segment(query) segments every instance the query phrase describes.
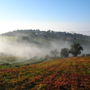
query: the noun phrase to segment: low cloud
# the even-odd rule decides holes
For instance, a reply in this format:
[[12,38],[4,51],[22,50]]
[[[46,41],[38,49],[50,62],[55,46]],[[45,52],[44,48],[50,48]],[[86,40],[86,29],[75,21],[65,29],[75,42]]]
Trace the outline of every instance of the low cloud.
[[50,41],[50,42],[47,47],[47,42],[46,45],[39,45],[32,43],[27,43],[21,42],[11,41],[6,39],[6,41],[4,38],[3,42],[1,39],[0,42],[0,53],[5,53],[3,54],[14,56],[23,58],[28,59],[35,57],[43,57],[50,54],[51,50],[57,49],[60,53],[61,48],[67,47],[67,49],[70,45],[70,43],[69,42],[60,40],[61,41]]

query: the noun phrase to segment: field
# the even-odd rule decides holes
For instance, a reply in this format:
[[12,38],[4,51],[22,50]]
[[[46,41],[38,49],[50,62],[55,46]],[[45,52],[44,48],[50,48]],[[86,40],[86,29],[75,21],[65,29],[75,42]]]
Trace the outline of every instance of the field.
[[90,58],[89,56],[87,57],[75,57],[60,59],[59,58],[47,61],[45,61],[41,63],[29,65],[25,65],[18,67],[13,67],[5,68],[5,67],[0,69],[0,90],[90,90]]

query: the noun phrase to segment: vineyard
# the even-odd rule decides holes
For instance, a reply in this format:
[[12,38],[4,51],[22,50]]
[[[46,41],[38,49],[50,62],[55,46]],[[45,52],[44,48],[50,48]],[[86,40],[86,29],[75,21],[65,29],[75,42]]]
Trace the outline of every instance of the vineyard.
[[0,69],[0,90],[90,90],[90,57],[70,57],[72,58],[57,59],[51,60],[44,62],[36,64],[20,66],[21,67],[16,67],[6,68]]

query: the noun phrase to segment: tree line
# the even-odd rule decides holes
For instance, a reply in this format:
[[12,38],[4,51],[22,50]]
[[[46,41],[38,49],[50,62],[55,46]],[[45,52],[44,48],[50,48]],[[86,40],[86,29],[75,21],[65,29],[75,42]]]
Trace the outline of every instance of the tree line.
[[57,49],[53,50],[50,52],[53,57],[57,57],[59,53],[60,53],[60,57],[64,57],[62,58],[67,57],[69,57],[71,55],[75,57],[79,55],[80,55],[83,50],[83,47],[79,44],[81,43],[74,43],[70,46],[70,50],[69,48],[62,48],[60,52],[57,52],[59,51]]

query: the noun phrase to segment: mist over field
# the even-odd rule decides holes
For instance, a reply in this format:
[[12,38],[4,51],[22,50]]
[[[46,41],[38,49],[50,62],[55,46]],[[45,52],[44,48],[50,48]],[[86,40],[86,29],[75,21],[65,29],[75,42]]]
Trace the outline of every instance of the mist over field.
[[[57,50],[58,51],[58,55],[56,56],[60,57],[60,53],[62,48],[67,48],[69,49],[71,45],[74,41],[74,38],[79,38],[75,41],[79,41],[81,44],[84,50],[83,50],[82,54],[86,54],[90,53],[89,48],[90,50],[90,42],[88,40],[90,39],[88,39],[89,37],[77,34],[73,35],[75,34],[73,34],[62,32],[55,32],[49,31],[45,32],[47,31],[30,30],[21,30],[19,31],[15,31],[6,33],[1,35],[0,38],[0,56],[10,56],[15,57],[19,60],[18,61],[28,60],[32,60],[31,59],[36,57],[37,58],[46,58],[44,57],[48,56],[52,57],[51,51]],[[0,60],[2,60],[1,58]]]
[[0,41],[0,53],[7,55],[8,55],[24,58],[29,59],[35,57],[43,57],[47,55],[50,55],[50,51],[56,49],[60,51],[62,47],[63,49],[64,47],[68,48],[70,45],[70,43],[66,41],[65,42],[63,41],[51,41],[48,46],[49,47],[40,45],[38,46],[37,44],[31,43],[27,42],[29,43],[25,42],[27,43],[23,42],[18,42],[12,41],[5,39],[3,40],[5,41],[1,40]]

